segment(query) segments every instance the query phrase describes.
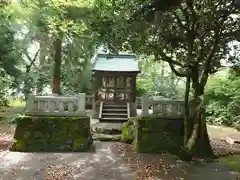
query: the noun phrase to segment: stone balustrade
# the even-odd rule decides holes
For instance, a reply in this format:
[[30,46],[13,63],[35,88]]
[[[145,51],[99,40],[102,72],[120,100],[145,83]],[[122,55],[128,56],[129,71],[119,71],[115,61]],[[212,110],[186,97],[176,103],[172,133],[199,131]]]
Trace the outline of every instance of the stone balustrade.
[[85,104],[86,106],[85,99],[85,93],[80,93],[78,96],[74,97],[60,96],[56,95],[44,96],[29,95],[28,97],[26,110],[25,115],[34,116],[84,116],[86,115],[85,110]]
[[[93,95],[85,95],[85,93],[80,93],[79,95],[74,97],[53,95],[45,96],[29,95],[28,97],[26,113],[24,114],[31,116],[85,116],[86,114],[85,112],[86,108],[92,109],[93,99]],[[164,118],[180,118],[184,117],[184,101],[174,100],[167,100],[160,97],[150,97],[145,96],[141,97],[136,97],[136,105],[138,109],[142,109],[141,116],[150,116],[149,110],[150,106],[152,110],[152,115]],[[190,103],[190,115],[192,115],[192,107]]]
[[[149,110],[150,105],[152,108],[152,115],[157,116],[161,118],[174,119],[179,118],[183,118],[184,116],[184,109],[185,111],[184,105],[184,101],[176,100],[167,100],[159,98],[155,98],[144,96],[143,96],[141,101],[142,105],[141,104],[142,109],[141,116],[148,116],[150,115]],[[190,104],[190,116],[192,116],[193,112],[193,107],[191,103]]]

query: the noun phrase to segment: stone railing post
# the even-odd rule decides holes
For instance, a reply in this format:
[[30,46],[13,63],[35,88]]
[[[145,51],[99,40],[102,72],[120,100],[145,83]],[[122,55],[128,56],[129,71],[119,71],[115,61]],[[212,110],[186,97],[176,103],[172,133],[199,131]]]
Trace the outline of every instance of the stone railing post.
[[141,103],[142,103],[142,107],[141,116],[149,116],[149,97],[147,96],[142,96]]
[[33,94],[29,94],[27,99],[26,110],[28,112],[33,112],[34,108],[34,95]]
[[97,112],[96,101],[94,93],[92,96],[92,118],[94,119],[98,119],[98,114],[100,113]]
[[85,108],[85,100],[86,96],[85,93],[79,93],[78,98],[78,111],[80,112],[84,112],[85,116],[86,115]]

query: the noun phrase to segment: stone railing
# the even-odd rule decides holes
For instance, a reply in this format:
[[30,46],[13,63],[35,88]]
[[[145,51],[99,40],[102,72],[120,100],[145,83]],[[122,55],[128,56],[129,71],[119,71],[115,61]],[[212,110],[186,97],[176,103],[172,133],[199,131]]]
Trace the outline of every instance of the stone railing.
[[[141,101],[142,105],[142,109],[141,116],[148,116],[150,115],[149,111],[149,107],[152,106],[152,115],[154,115],[163,118],[167,118],[171,119],[180,118],[184,117],[184,109],[185,111],[184,105],[184,101],[175,100],[171,100],[157,99],[150,98],[146,96],[143,96]],[[192,105],[190,103],[190,116],[192,115],[193,109]]]
[[[91,109],[93,100],[93,96],[91,95],[86,95],[86,102],[85,100],[86,104],[86,108],[88,109]],[[141,97],[136,97],[136,102],[137,108],[141,108]]]
[[41,96],[29,95],[28,98],[26,106],[27,106],[25,114],[31,116],[84,116],[86,115],[85,110],[85,93],[81,93],[76,97],[71,97],[54,95],[48,96]]

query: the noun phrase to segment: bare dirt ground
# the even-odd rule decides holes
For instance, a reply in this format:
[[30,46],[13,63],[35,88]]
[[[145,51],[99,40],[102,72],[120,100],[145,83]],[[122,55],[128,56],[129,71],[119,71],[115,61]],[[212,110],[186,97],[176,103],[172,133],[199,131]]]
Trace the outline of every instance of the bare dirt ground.
[[105,143],[95,142],[96,152],[86,153],[30,153],[8,152],[2,152],[0,158],[1,160],[0,165],[1,169],[0,174],[0,179],[3,180],[112,180],[121,180],[125,179],[130,180],[135,180],[136,176],[134,172],[120,156],[117,156],[112,152],[110,143]]
[[[123,143],[105,142],[95,142],[95,151],[88,153],[29,153],[9,152],[8,149],[12,142],[12,137],[15,129],[14,125],[9,125],[4,121],[0,121],[0,180],[133,180],[137,179],[142,180],[195,180],[209,179],[230,180],[239,180],[239,173],[235,172],[224,164],[218,163],[217,161],[205,164],[201,162],[187,163],[181,161],[170,155],[138,155],[131,151],[131,146]],[[240,144],[230,145],[223,139],[228,136],[240,137],[240,132],[222,128],[208,126],[211,128],[208,128],[211,141],[215,153],[222,154],[228,154],[240,152]]]
[[227,140],[230,139],[237,141],[235,142],[240,144],[240,131],[237,130],[229,127],[218,126],[208,125],[208,130],[209,136],[211,136],[213,138],[218,138]]

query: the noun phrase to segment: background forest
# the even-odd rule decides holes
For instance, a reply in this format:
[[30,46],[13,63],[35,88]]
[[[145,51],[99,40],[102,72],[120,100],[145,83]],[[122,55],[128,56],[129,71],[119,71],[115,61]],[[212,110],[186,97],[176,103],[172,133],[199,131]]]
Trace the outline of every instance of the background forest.
[[[130,42],[122,49],[117,46],[123,41],[120,37],[128,27],[122,28],[123,17],[129,16],[126,14],[133,10],[133,5],[126,2],[128,1],[108,1],[74,0],[70,1],[62,0],[18,0],[12,1],[2,0],[0,6],[0,88],[0,106],[7,106],[13,99],[26,99],[27,94],[32,93],[42,94],[57,93],[72,95],[83,92],[91,95],[91,67],[93,56],[100,52],[128,52],[136,54],[142,71],[137,80],[137,88],[138,96],[145,94],[161,96],[164,98],[175,99],[184,99],[186,77],[177,76],[168,62],[157,59],[157,55],[149,54],[149,49],[143,46],[137,46],[131,44],[137,42]],[[230,44],[218,58],[222,63],[215,63],[210,76],[206,84],[204,96],[207,107],[207,119],[209,123],[230,126],[240,129],[240,74],[239,45],[236,38],[229,40]],[[148,31],[136,31],[139,35],[132,35],[132,39],[141,43],[145,43],[144,38],[151,38],[149,33],[155,33],[153,28]],[[239,18],[236,14],[233,19],[235,19],[234,23],[239,22]],[[182,58],[176,51],[176,59]],[[168,47],[163,47],[170,51],[175,52]],[[226,31],[231,28],[230,22]],[[148,24],[140,25],[144,28]],[[169,41],[174,42],[173,38]],[[128,10],[123,12],[124,8]],[[235,30],[239,33],[239,29]]]

